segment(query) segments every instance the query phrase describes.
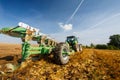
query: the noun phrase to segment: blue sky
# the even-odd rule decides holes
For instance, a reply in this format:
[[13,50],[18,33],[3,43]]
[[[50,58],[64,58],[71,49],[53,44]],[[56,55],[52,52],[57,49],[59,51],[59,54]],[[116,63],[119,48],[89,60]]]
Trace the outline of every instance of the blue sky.
[[[101,43],[99,44],[106,43],[109,41],[109,36],[113,34],[120,34],[120,0],[4,0],[0,0],[0,28],[7,27],[12,27],[17,26],[18,22],[23,22],[28,24],[31,26],[38,28],[44,33],[54,38],[58,41],[64,41],[67,35],[76,35],[78,38],[79,36],[79,42],[85,45],[88,44],[92,43],[96,44]],[[13,38],[0,34],[0,42],[14,42],[16,43],[21,42],[20,39]],[[71,20],[70,18],[74,12],[77,8],[78,8],[78,9],[74,16],[73,16]],[[84,1],[83,2],[80,7],[79,5],[81,3],[81,1]],[[67,23],[65,22],[69,20],[69,22]]]

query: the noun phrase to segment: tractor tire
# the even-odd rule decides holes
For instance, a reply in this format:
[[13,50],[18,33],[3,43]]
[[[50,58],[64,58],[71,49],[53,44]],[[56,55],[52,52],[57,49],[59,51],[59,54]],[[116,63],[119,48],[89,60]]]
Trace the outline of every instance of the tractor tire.
[[75,46],[74,44],[74,48],[75,52],[79,52],[79,48],[80,50],[79,45],[80,44],[76,44]]
[[82,46],[83,45],[79,44],[79,51],[82,52],[83,51]]
[[69,50],[68,46],[64,43],[59,43],[56,47],[54,53],[54,58],[56,63],[61,65],[66,64],[68,63],[69,59],[69,55],[67,54],[63,54],[63,52],[64,52],[68,53],[69,51]]

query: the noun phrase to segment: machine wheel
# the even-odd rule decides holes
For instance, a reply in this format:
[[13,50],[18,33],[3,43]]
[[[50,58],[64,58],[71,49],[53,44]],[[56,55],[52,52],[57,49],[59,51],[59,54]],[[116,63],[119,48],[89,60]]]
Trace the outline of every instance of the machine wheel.
[[68,63],[69,59],[69,55],[67,54],[69,51],[68,47],[65,43],[61,43],[57,45],[55,49],[54,56],[55,62],[58,64],[64,64]]
[[79,44],[75,44],[77,45],[74,45],[74,48],[75,52],[79,52]]
[[83,45],[79,44],[79,51],[82,52],[83,51],[82,46]]

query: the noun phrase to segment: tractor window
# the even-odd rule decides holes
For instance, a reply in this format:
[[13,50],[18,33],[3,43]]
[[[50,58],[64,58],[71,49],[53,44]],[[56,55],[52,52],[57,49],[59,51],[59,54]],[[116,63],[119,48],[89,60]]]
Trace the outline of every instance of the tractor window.
[[73,40],[72,41],[75,39],[73,37],[69,37],[68,39],[67,37],[67,41]]

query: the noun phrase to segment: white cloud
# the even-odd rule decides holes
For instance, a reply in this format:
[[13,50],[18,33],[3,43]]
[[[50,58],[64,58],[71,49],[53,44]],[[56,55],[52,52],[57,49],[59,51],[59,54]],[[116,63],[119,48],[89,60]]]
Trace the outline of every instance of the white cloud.
[[67,24],[59,23],[60,28],[64,29],[65,31],[69,31],[73,29],[73,25],[71,24]]
[[[92,27],[91,25],[87,24],[84,25],[88,25],[90,26],[86,29],[85,30],[81,30],[78,28],[79,29],[75,29],[71,31],[58,33],[56,34],[52,34],[53,38],[54,36],[56,40],[61,41],[65,41],[66,37],[66,36],[70,35],[74,35],[78,37],[79,37],[79,43],[80,43],[84,45],[88,45],[92,43],[97,44],[105,44],[109,42],[109,37],[114,34],[120,34],[120,21],[119,23],[120,19],[120,14],[119,13],[115,14],[111,15],[113,16],[103,17],[98,21],[94,20],[95,22],[95,23]],[[61,22],[62,26],[60,27],[64,27],[65,25],[64,26]]]

